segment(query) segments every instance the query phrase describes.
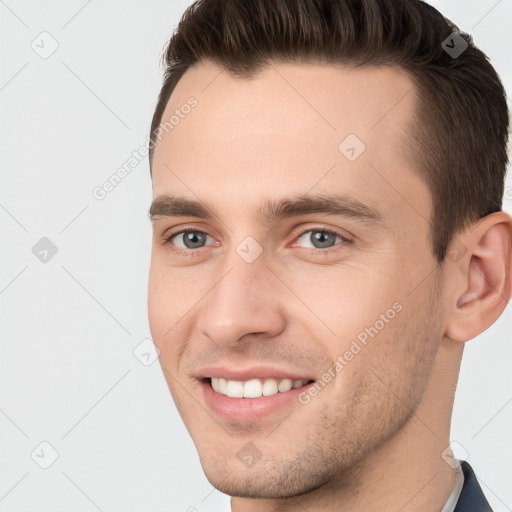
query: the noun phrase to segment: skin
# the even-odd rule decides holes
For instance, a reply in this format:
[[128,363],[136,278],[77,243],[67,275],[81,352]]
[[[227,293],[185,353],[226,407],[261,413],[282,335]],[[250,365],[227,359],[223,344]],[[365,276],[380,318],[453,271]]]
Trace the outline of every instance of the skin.
[[[241,80],[205,61],[187,71],[172,94],[163,120],[194,96],[199,104],[156,145],[152,164],[154,197],[169,193],[207,202],[216,215],[214,219],[163,216],[153,219],[154,233],[149,281],[148,310],[152,336],[160,352],[160,362],[176,405],[196,446],[207,478],[216,488],[232,497],[232,511],[306,510],[311,511],[440,511],[454,486],[455,472],[440,455],[449,445],[451,411],[464,343],[485,330],[500,316],[510,296],[512,218],[500,211],[471,225],[453,241],[467,249],[463,257],[437,266],[427,235],[431,208],[430,192],[406,150],[416,98],[412,82],[401,69],[371,67],[356,70],[319,64],[273,64],[252,80]],[[231,422],[215,416],[202,399],[196,377],[200,366],[221,363],[232,367],[270,364],[320,379],[363,329],[372,325],[396,302],[402,308],[307,405],[296,403],[254,423]],[[265,223],[256,214],[264,200],[305,194],[336,193],[347,195],[381,211],[385,225],[332,215],[306,214]],[[201,249],[189,249],[190,256],[177,255],[173,248],[183,248],[183,236],[165,244],[165,236],[187,228],[206,231],[209,236]],[[333,229],[352,241],[337,239],[330,253],[313,245],[309,236],[298,237],[307,230]],[[337,148],[347,134],[357,134],[367,149],[352,163]],[[236,252],[237,245],[251,235],[264,251],[253,263],[247,263]],[[236,454],[250,441],[261,455],[253,467],[247,467]]]

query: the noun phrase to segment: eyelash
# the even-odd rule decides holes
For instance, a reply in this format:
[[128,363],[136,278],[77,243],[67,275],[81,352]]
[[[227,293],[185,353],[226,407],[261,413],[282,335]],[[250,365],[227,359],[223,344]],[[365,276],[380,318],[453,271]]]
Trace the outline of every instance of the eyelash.
[[[301,248],[308,254],[316,256],[320,255],[329,255],[333,252],[340,251],[339,246],[348,243],[352,241],[340,233],[336,231],[320,227],[304,229],[294,238],[299,239],[305,234],[309,232],[320,232],[335,236],[340,238],[342,243],[335,244],[333,247],[323,249],[307,248]],[[185,229],[172,233],[164,238],[164,245],[168,245],[172,246],[172,251],[181,256],[190,257],[194,257],[199,249],[203,249],[206,247],[201,247],[198,249],[190,249],[186,250],[175,247],[172,243],[172,239],[176,236],[191,232],[196,233],[201,233],[207,235],[209,234],[205,231],[196,228],[192,229]]]

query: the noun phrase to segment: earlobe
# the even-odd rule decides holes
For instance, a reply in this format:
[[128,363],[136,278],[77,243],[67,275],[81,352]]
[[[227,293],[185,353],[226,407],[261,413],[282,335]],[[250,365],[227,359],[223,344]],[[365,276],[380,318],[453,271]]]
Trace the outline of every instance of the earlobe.
[[[476,227],[468,228],[462,236],[468,251],[460,261],[454,262],[447,261],[448,271],[456,278],[462,274],[463,278],[453,285],[453,301],[445,335],[455,341],[465,342],[475,337],[487,329],[499,318],[511,297],[512,267],[512,217],[503,212],[498,212],[482,218]],[[460,243],[459,240],[451,243]]]

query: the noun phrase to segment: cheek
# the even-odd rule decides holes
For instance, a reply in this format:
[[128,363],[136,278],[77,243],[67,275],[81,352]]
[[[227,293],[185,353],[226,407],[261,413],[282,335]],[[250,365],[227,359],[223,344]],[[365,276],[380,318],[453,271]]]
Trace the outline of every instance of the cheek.
[[[315,338],[320,341],[333,359],[350,348],[351,340],[358,339],[363,343],[377,332],[390,331],[398,312],[401,292],[397,285],[396,281],[388,278],[393,273],[380,269],[351,265],[345,265],[338,268],[330,267],[317,268],[314,272],[295,272],[292,287],[295,293],[310,310],[311,314],[307,313],[311,319],[310,326],[317,326]],[[302,316],[305,307],[301,304]]]
[[173,269],[165,264],[165,259],[159,255],[153,255],[149,272],[148,287],[148,315],[151,328],[157,338],[161,338],[165,334],[187,314],[197,300],[195,297],[198,283],[191,283],[179,270]]
[[[299,272],[294,282],[294,290],[322,321],[312,316],[309,324],[315,339],[332,362],[331,368],[324,368],[325,380],[329,380],[335,395],[343,398],[340,402],[356,408],[359,401],[371,403],[381,400],[383,409],[397,398],[389,392],[387,385],[397,389],[399,394],[408,395],[403,385],[414,380],[415,366],[426,358],[430,360],[432,354],[424,342],[430,333],[425,332],[425,298],[420,295],[408,295],[409,286],[396,277],[400,272],[391,265],[386,269],[367,266],[363,268],[354,266],[336,269],[330,268],[313,276]],[[318,326],[317,330],[313,329],[314,324]],[[364,389],[372,391],[367,394]]]
[[154,342],[158,343],[165,332],[165,324],[168,322],[167,317],[169,311],[172,311],[171,306],[173,305],[169,304],[168,293],[166,289],[167,285],[164,281],[165,276],[152,261],[150,268],[148,283],[148,317],[150,328]]
[[176,288],[176,280],[172,278],[172,274],[152,262],[149,275],[148,288],[148,320],[153,341],[160,351],[160,363],[164,368],[174,372],[176,355],[179,350],[178,340],[187,338],[178,335],[181,320],[187,312],[183,303],[184,294]]

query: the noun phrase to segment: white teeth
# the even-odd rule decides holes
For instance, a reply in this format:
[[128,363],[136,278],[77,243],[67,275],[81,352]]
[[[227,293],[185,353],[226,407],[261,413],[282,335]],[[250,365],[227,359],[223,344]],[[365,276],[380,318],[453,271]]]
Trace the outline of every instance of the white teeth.
[[228,397],[242,398],[243,396],[244,386],[243,382],[239,381],[227,381],[227,386],[226,393]]
[[274,379],[266,379],[263,384],[263,388],[262,391],[264,396],[270,396],[278,393],[278,388],[277,381]]
[[251,398],[256,398],[261,397],[262,393],[262,386],[261,382],[257,379],[253,379],[248,381],[244,383],[244,397]]
[[258,398],[262,396],[271,396],[281,392],[286,392],[303,386],[308,381],[285,379],[277,380],[272,378],[268,379],[252,379],[245,382],[228,380],[224,378],[212,377],[211,382],[212,388],[217,392],[235,398]]
[[278,385],[278,391],[280,392],[284,392],[288,391],[292,389],[292,381],[289,379],[283,379]]

